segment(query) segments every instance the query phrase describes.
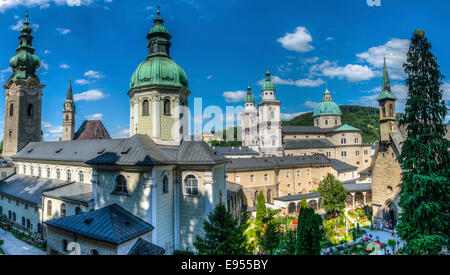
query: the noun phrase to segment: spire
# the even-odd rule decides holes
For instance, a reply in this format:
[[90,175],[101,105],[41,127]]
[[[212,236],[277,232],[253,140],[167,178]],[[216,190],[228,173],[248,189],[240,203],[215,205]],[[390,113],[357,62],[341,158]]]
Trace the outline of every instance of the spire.
[[69,85],[66,98],[66,102],[73,102],[72,88],[71,85],[71,78],[69,81]]
[[392,92],[391,90],[389,77],[388,72],[387,64],[386,62],[386,58],[384,58],[383,76],[382,85],[382,89],[381,93],[377,99],[377,100],[390,99],[396,100],[397,98]]
[[326,102],[324,101],[329,101],[331,102],[332,100],[331,93],[328,89],[328,82],[326,82],[326,89],[323,95],[323,101]]
[[13,80],[20,79],[27,79],[31,77],[39,80],[36,74],[37,70],[40,66],[40,60],[38,56],[34,55],[35,49],[32,45],[33,37],[31,34],[33,30],[30,26],[28,10],[26,14],[26,19],[23,24],[23,26],[20,30],[21,34],[19,37],[20,44],[16,49],[16,54],[10,60],[10,65],[14,73],[13,77],[12,75]]

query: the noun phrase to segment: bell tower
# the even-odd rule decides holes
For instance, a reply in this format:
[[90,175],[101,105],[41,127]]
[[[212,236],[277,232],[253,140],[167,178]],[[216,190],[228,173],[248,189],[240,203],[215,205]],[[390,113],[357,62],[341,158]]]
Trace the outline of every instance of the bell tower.
[[397,131],[397,126],[395,104],[397,97],[393,94],[391,90],[387,67],[386,63],[386,59],[384,59],[383,79],[382,90],[380,95],[378,96],[377,101],[379,102],[380,114],[380,138],[381,142],[390,142],[390,133],[396,131]]
[[5,100],[4,141],[3,156],[13,156],[30,142],[37,142],[41,141],[41,117],[42,89],[46,86],[41,84],[36,72],[40,65],[40,59],[34,54],[35,49],[32,45],[33,36],[31,36],[32,31],[28,17],[28,12],[23,26],[20,30],[21,34],[19,37],[20,44],[16,49],[16,54],[10,59],[9,63],[13,72],[4,87],[6,91],[5,96]]
[[71,81],[69,81],[69,87],[67,93],[66,99],[64,103],[63,110],[63,135],[62,140],[64,141],[68,141],[73,140],[74,136],[75,120],[75,105],[73,99],[72,92]]
[[249,83],[247,90],[247,94],[244,100],[244,110],[242,118],[242,127],[243,131],[242,138],[242,146],[248,146],[255,150],[259,151],[258,123],[258,115],[254,97]]

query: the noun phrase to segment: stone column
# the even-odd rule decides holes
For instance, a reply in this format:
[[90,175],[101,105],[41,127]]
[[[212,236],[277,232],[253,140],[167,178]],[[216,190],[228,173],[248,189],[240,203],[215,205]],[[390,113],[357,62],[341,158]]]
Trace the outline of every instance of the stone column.
[[352,208],[355,209],[355,193],[350,193],[352,196]]
[[362,192],[364,197],[364,205],[366,205],[366,193],[368,192]]

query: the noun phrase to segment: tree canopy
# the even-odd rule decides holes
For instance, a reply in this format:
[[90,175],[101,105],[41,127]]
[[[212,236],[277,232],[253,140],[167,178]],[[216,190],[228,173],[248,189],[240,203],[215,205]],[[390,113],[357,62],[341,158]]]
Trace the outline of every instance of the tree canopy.
[[318,192],[319,190],[322,201],[322,206],[327,212],[331,214],[335,214],[341,212],[345,207],[345,201],[347,192],[339,180],[338,180],[329,172],[326,177],[323,179],[319,185]]

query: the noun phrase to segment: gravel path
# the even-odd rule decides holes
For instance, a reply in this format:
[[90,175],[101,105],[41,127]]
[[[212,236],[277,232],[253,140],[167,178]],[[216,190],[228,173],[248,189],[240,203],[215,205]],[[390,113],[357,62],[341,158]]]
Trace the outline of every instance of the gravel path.
[[5,231],[2,229],[0,229],[0,239],[4,240],[4,244],[1,246],[4,251],[7,255],[45,255],[47,254],[43,251],[24,242],[16,238],[9,232]]

